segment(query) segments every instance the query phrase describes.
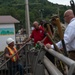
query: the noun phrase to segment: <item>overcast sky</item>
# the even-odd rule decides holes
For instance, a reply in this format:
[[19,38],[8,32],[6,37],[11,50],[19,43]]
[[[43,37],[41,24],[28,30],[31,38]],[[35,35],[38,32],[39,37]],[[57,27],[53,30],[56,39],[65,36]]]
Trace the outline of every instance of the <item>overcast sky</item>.
[[[69,5],[70,7],[70,1],[72,0],[47,0],[53,3],[56,3],[64,5]],[[75,4],[75,0],[73,0],[74,2]]]

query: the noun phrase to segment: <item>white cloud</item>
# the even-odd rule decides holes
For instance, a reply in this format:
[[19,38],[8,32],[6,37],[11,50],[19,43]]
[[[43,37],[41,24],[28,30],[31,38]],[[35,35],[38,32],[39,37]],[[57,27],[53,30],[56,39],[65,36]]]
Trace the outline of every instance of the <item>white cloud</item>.
[[[65,5],[69,5],[70,7],[70,1],[72,0],[47,0],[53,3],[55,3]],[[75,4],[75,0],[73,0],[74,2]]]

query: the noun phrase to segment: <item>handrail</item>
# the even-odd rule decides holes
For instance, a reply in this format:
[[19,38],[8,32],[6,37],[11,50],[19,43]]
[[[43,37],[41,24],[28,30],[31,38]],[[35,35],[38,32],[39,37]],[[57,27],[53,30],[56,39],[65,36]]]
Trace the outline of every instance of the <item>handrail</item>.
[[9,60],[22,50],[27,44],[26,44],[22,46],[16,53],[11,56],[11,58],[10,58],[5,62],[2,64],[1,63],[0,70]]
[[64,75],[53,65],[55,64],[51,64],[53,63],[45,56],[44,57],[44,62],[43,62],[45,66],[48,70],[48,72],[52,75]]
[[1,58],[4,54],[4,52],[0,54],[0,56]]
[[52,49],[47,49],[45,46],[45,50],[49,52],[51,54],[59,59],[69,66],[72,66],[70,65],[75,64],[75,61],[74,61],[71,59],[58,52],[56,52],[56,51]]
[[[75,69],[75,61],[64,55],[61,53],[58,52],[58,50],[57,51],[52,49],[49,49],[40,42],[39,42],[39,45],[43,47],[43,50],[45,50],[55,57],[67,65],[69,68],[68,70],[70,70],[68,71],[67,75],[72,75]],[[62,75],[62,73],[60,71],[55,68],[55,66],[50,63],[51,62],[46,59],[46,57],[44,57],[43,62],[48,71],[49,72],[51,73],[51,75],[56,75],[57,74],[57,75]],[[51,68],[54,69],[52,72]],[[51,66],[53,66],[51,67]],[[55,72],[54,71],[55,70]],[[58,48],[57,48],[58,49]],[[42,55],[42,54],[41,55]],[[38,61],[37,61],[38,62]],[[38,74],[37,74],[38,75]]]
[[55,57],[62,61],[63,62],[67,65],[69,66],[69,70],[67,75],[72,75],[73,71],[74,73],[75,65],[75,61],[74,61],[71,59],[56,51],[52,49],[48,49],[45,47],[46,52],[47,51]]
[[74,61],[71,59],[58,52],[52,49],[50,49],[46,48],[40,41],[39,45],[42,46],[44,46],[45,50],[51,54],[59,59],[69,66],[73,64],[75,64],[75,61]]

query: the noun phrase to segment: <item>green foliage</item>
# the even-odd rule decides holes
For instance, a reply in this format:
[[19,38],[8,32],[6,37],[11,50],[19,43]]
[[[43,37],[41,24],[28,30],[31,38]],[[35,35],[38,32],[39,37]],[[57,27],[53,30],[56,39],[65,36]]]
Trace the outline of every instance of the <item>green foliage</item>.
[[35,49],[40,49],[41,47],[38,43],[35,45]]
[[[44,19],[49,20],[53,14],[58,14],[58,10],[57,10],[59,7],[59,14],[61,21],[65,21],[63,19],[63,14],[66,9],[71,8],[69,6],[65,6],[51,3],[52,2],[48,2],[47,0],[29,0],[29,7],[30,21],[31,25],[32,23],[32,22],[36,20],[39,21],[40,19]],[[25,0],[0,0],[0,15],[10,15],[14,17],[20,21],[20,24],[24,26],[25,28]],[[17,26],[16,30],[18,30],[19,27],[17,25],[16,28]],[[42,18],[41,16],[42,14]]]

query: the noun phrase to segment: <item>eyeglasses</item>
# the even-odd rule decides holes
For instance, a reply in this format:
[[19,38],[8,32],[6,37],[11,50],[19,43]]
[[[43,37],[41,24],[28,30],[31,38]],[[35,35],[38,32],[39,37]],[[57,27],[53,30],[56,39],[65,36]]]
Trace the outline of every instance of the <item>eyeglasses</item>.
[[69,15],[65,15],[64,18],[69,17]]

